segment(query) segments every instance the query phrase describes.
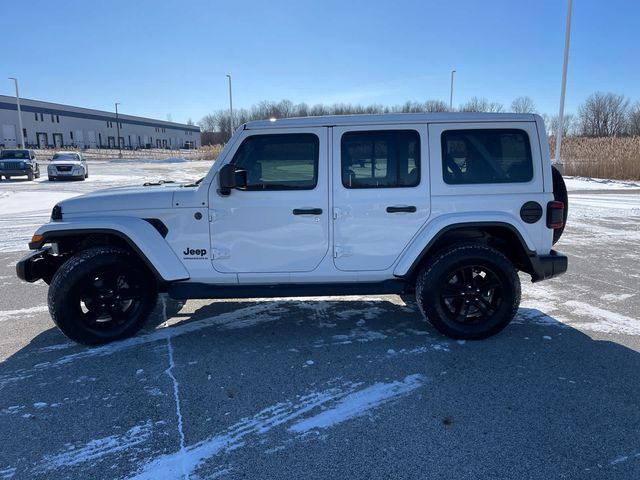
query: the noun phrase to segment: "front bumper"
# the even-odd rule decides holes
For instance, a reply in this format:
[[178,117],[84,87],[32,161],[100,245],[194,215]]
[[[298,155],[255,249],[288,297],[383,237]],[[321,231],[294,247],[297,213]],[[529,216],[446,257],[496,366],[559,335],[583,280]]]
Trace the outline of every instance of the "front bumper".
[[537,255],[530,257],[531,262],[533,269],[532,278],[532,282],[536,282],[548,279],[562,274],[566,272],[568,267],[568,257],[565,255],[555,251],[552,249],[548,255]]
[[20,176],[27,175],[33,171],[31,168],[27,168],[23,169],[18,169],[8,170],[6,169],[0,170],[0,176]]
[[29,253],[22,258],[16,265],[16,275],[22,280],[31,283],[43,278],[48,283],[51,272],[51,265],[50,258],[51,247],[45,247]]

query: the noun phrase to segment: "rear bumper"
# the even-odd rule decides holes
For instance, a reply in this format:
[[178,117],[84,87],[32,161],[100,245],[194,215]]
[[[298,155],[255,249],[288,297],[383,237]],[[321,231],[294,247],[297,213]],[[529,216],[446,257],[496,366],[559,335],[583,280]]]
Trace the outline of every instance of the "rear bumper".
[[31,283],[43,278],[47,279],[50,269],[50,263],[46,258],[50,252],[50,247],[47,247],[31,252],[22,258],[16,265],[16,274],[20,279]]
[[548,255],[538,255],[530,257],[533,269],[532,282],[536,282],[548,279],[565,273],[568,267],[568,257],[565,255],[555,251],[552,249]]

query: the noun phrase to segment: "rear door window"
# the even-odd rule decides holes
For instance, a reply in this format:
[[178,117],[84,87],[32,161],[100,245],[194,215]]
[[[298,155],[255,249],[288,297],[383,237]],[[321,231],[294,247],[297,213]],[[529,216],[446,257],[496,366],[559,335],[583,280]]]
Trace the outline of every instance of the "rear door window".
[[349,188],[413,187],[418,185],[420,180],[420,140],[418,132],[413,130],[377,130],[375,131],[366,131],[348,132],[343,135],[341,141],[341,157],[342,183],[344,187]]
[[533,179],[533,166],[530,141],[528,135],[524,130],[514,129],[470,129],[468,130],[446,130],[441,134],[443,179],[448,184],[520,183],[528,182]]

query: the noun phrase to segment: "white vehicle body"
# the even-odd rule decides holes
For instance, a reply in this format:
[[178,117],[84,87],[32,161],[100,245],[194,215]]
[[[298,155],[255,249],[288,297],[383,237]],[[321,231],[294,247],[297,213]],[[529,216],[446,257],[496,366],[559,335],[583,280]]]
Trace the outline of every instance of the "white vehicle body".
[[[538,115],[443,113],[303,118],[252,122],[239,127],[203,180],[193,185],[159,184],[103,190],[64,201],[55,207],[52,221],[36,230],[31,247],[35,250],[52,243],[54,254],[62,255],[90,235],[116,238],[134,250],[157,277],[160,287],[178,298],[195,298],[338,293],[403,293],[413,284],[417,270],[432,248],[456,241],[483,238],[501,246],[517,268],[531,273],[533,282],[565,272],[567,259],[552,251],[554,232],[545,221],[547,204],[554,201],[552,174],[544,125]],[[444,180],[470,166],[448,165],[462,160],[443,151],[444,133],[454,132],[471,139],[478,132],[517,132],[531,159],[527,181],[509,182],[509,173],[499,182],[451,184]],[[279,188],[266,183],[260,188],[221,188],[223,169],[245,155],[252,156],[251,141],[265,152],[273,135],[298,139],[313,139],[316,146],[313,180],[303,179],[304,188]],[[403,154],[411,156],[412,168],[404,174],[403,185],[379,185],[375,175],[384,175]],[[23,260],[18,274],[25,279],[52,277],[44,267],[32,268],[33,260]],[[527,205],[536,206],[533,219],[524,220]],[[365,186],[355,188],[359,175],[370,175]],[[343,153],[360,162],[345,167]],[[411,154],[398,147],[406,136]],[[453,136],[445,148],[461,148]],[[371,137],[371,159],[363,152]],[[376,143],[378,137],[392,139],[386,144]],[[255,173],[239,170],[248,179]],[[30,258],[43,258],[38,249]],[[351,137],[355,143],[344,145]]]

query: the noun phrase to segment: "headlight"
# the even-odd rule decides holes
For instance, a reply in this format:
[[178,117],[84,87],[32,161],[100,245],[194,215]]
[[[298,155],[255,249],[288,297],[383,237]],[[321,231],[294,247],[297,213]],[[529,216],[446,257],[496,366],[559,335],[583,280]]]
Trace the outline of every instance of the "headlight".
[[4,169],[4,163],[2,162],[0,162],[0,169]]
[[48,165],[48,171],[51,172],[55,172],[56,170],[54,165]]
[[53,221],[61,221],[62,219],[62,209],[60,205],[56,204],[53,208],[52,210],[51,219]]
[[72,172],[74,175],[78,175],[82,174],[82,170],[81,167],[74,167]]
[[26,163],[24,162],[20,162],[20,169],[25,169],[26,167]]

